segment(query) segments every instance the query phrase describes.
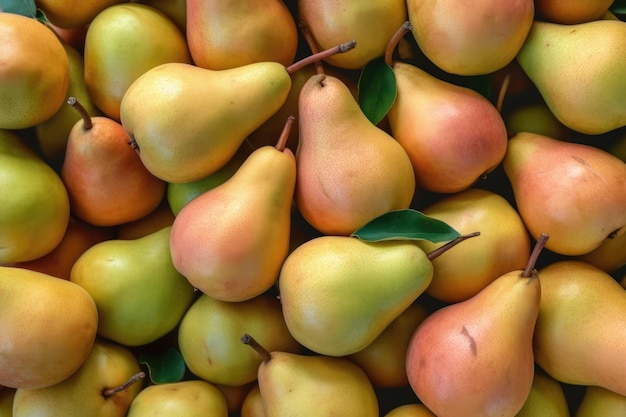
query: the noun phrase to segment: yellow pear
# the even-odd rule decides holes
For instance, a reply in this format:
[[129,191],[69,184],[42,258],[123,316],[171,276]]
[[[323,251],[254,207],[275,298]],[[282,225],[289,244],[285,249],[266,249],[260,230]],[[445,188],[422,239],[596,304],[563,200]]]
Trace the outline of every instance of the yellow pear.
[[601,18],[609,9],[615,0],[576,0],[565,3],[558,0],[535,0],[535,6],[537,17],[539,20],[563,24],[577,24],[597,20]]
[[125,417],[132,400],[141,390],[142,383],[141,379],[145,376],[136,357],[127,347],[102,339],[97,339],[91,349],[88,356],[79,369],[68,378],[57,384],[47,387],[36,389],[18,389],[15,395],[13,407],[13,417],[53,417],[57,416],[72,417]]
[[149,5],[159,10],[168,16],[177,26],[184,35],[186,31],[186,0],[132,0],[137,2]]
[[245,398],[242,404],[240,411],[240,417],[266,417],[266,415],[263,404],[263,400],[261,396],[260,389],[257,382],[248,393]]
[[56,26],[63,28],[74,28],[89,24],[100,12],[110,6],[124,2],[124,0],[92,0],[88,2],[84,2],[80,0],[37,0],[37,5],[45,14],[47,19]]
[[534,334],[534,350],[536,363],[556,380],[569,384],[584,385],[596,385],[626,396],[626,365],[623,359],[626,354],[626,329],[623,325],[623,318],[626,313],[626,291],[611,275],[585,262],[576,260],[564,260],[553,262],[539,270],[542,295],[540,311]]
[[151,385],[143,389],[132,401],[126,417],[178,417],[182,416],[189,417],[229,417],[225,396],[212,384],[202,380],[182,380],[184,381]]
[[394,408],[384,415],[384,417],[436,417],[425,405],[417,403],[405,404],[398,406]]
[[91,296],[81,287],[69,281],[26,269],[0,266],[0,384],[11,388],[41,388],[60,383],[74,373],[83,363],[89,354],[95,340],[98,320],[97,308]]
[[567,399],[563,387],[560,382],[548,375],[542,369],[536,368],[533,381],[529,395],[521,410],[514,417],[570,417]]
[[[17,389],[11,388],[0,387],[0,417],[12,417],[13,402],[16,390]],[[252,417],[251,415],[247,417]]]
[[616,271],[622,266],[626,264],[626,233],[623,233],[618,236],[604,241],[595,249],[585,254],[576,257],[581,260],[589,263],[599,268],[608,273],[612,273]]
[[626,415],[626,396],[622,395],[601,387],[595,386],[588,386],[585,391],[576,411],[574,417],[622,416]]

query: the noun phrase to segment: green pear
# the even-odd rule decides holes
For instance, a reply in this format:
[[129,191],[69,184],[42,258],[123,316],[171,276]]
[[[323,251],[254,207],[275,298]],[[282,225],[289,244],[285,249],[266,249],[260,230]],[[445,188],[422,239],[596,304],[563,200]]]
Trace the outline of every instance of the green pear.
[[407,0],[409,19],[413,26],[412,33],[420,49],[428,59],[445,72],[462,76],[488,74],[504,67],[513,60],[526,39],[534,18],[534,0],[507,2],[492,0],[475,3],[470,3],[460,0],[426,1]]
[[622,416],[626,415],[626,396],[622,395],[601,387],[595,386],[588,386],[585,391],[576,411],[574,417],[586,417],[609,416]]
[[168,16],[177,26],[184,35],[186,31],[186,0],[132,0],[139,3],[146,4],[159,10]]
[[239,386],[254,381],[261,358],[241,343],[239,339],[242,333],[248,329],[255,332],[259,340],[271,349],[296,352],[300,349],[300,345],[296,342],[287,329],[282,315],[280,301],[266,293],[249,300],[234,303],[217,300],[202,294],[193,304],[182,319],[178,331],[178,342],[181,354],[189,370],[200,378],[213,383],[230,386]]
[[299,211],[310,224],[322,233],[329,235],[349,235],[369,221],[391,210],[408,208],[413,198],[415,190],[415,175],[408,155],[399,143],[386,132],[371,122],[362,111],[347,85],[338,78],[325,74],[317,74],[310,77],[300,91],[299,102],[299,140],[296,155],[298,167],[295,200]]
[[144,376],[137,359],[127,347],[102,339],[97,339],[83,365],[67,379],[57,384],[48,387],[36,389],[17,389],[13,405],[13,417],[54,417],[58,416],[71,417],[125,417],[132,400],[141,390],[141,380]]
[[184,277],[178,273],[172,264],[169,248],[169,238],[173,227],[169,226],[140,238],[132,240],[113,239],[101,242],[91,247],[82,254],[75,263],[71,271],[70,280],[85,289],[94,299],[99,312],[98,334],[126,346],[139,346],[152,342],[165,335],[176,327],[195,297],[194,289]]
[[190,417],[229,417],[226,399],[220,390],[210,383],[202,380],[182,380],[184,381],[151,385],[143,389],[132,401],[126,417],[177,417],[181,416]]
[[22,268],[0,266],[0,385],[15,388],[41,388],[59,383],[74,373],[83,363],[89,354],[96,337],[98,314],[94,301],[84,289],[70,281]]
[[566,126],[575,131],[585,134],[602,134],[626,125],[626,51],[623,47],[626,34],[626,22],[615,20],[597,20],[574,25],[535,21],[523,46],[518,53],[517,60],[532,81],[555,116]]
[[469,299],[442,307],[433,312],[421,323],[413,334],[407,350],[406,367],[410,385],[417,397],[437,416],[492,416],[515,415],[522,407],[530,392],[534,374],[533,335],[541,298],[541,288],[539,278],[534,268],[538,253],[546,241],[542,239],[529,259],[525,269],[508,272],[497,278],[478,293]]
[[309,349],[320,354],[332,356],[344,356],[360,351],[372,343],[384,330],[395,319],[420,296],[431,282],[433,267],[426,253],[411,241],[392,241],[370,242],[347,236],[330,236],[326,235],[309,240],[293,250],[283,264],[278,282],[284,318],[289,330],[296,340]]
[[[563,387],[560,382],[548,375],[541,369],[537,367],[533,380],[529,395],[521,410],[514,417],[570,417],[567,399]],[[603,414],[607,416],[611,414]]]
[[389,411],[384,417],[437,417],[424,405],[420,403],[412,403],[408,404],[404,404],[396,407]]
[[537,239],[541,233],[548,233],[550,238],[546,245],[549,250],[562,255],[582,255],[595,249],[608,239],[613,239],[626,232],[626,164],[611,154],[597,147],[560,140],[528,132],[521,132],[510,138],[503,166],[506,175],[511,183],[517,210],[533,238]]
[[506,113],[504,120],[508,131],[513,133],[522,132],[526,132],[535,133],[561,140],[569,140],[570,136],[569,131],[554,115],[548,106],[543,102],[537,103],[520,103],[516,105]]
[[[405,150],[411,160],[415,172],[416,182],[419,188],[439,193],[449,193],[461,191],[468,188],[497,167],[504,157],[507,145],[507,129],[499,111],[488,99],[473,89],[456,85],[438,78],[412,64],[396,61],[391,64],[396,81],[397,96],[387,115],[392,135]],[[478,125],[475,120],[482,120]]]
[[317,355],[309,355],[278,351],[269,351],[249,335],[245,334],[241,339],[245,344],[250,344],[263,360],[258,368],[258,384],[265,411],[266,417],[292,416],[305,417],[312,416],[373,417],[379,416],[379,406],[374,388],[363,370],[346,358]]
[[16,389],[12,388],[8,388],[0,387],[0,417],[12,417],[13,402],[16,390]]
[[274,285],[289,248],[292,203],[296,179],[296,162],[292,151],[284,146],[293,119],[289,120],[276,147],[268,145],[257,149],[249,155],[234,175],[222,184],[203,193],[186,204],[178,214],[173,223],[170,244],[173,264],[197,289],[214,298],[226,301],[241,301],[252,298],[264,292]]
[[184,35],[169,17],[159,10],[147,5],[131,2],[123,2],[111,6],[99,13],[89,25],[85,39],[84,56],[84,75],[86,88],[94,104],[107,116],[115,120],[120,121],[120,107],[122,99],[129,87],[137,78],[148,70],[161,64],[173,62],[192,63]]
[[534,334],[534,350],[536,363],[554,378],[563,383],[579,385],[596,385],[610,390],[622,395],[626,395],[626,365],[623,359],[626,354],[626,330],[623,324],[623,318],[626,313],[626,291],[612,276],[588,263],[577,260],[563,260],[553,262],[540,269],[542,300]]
[[70,210],[68,193],[58,173],[27,145],[25,141],[14,131],[0,129],[0,202],[0,265],[36,259],[49,253],[61,242],[69,222]]

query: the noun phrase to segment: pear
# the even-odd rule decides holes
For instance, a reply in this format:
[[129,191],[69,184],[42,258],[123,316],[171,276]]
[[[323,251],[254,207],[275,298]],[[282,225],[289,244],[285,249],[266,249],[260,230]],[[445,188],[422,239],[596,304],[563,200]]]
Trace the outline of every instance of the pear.
[[172,260],[175,267],[197,289],[214,298],[226,301],[241,301],[252,298],[266,291],[274,285],[283,262],[289,250],[291,210],[296,178],[296,160],[291,150],[284,147],[293,119],[289,119],[276,146],[266,146],[256,149],[244,162],[233,176],[223,183],[197,196],[183,207],[174,220],[170,242]]
[[16,391],[13,406],[13,417],[53,417],[57,416],[72,417],[125,417],[130,404],[141,389],[141,380],[145,375],[141,370],[138,360],[128,348],[113,342],[102,339],[97,339],[83,365],[74,373],[70,377],[59,383],[48,387],[36,389],[27,389],[21,388]]
[[287,416],[312,417],[340,415],[344,417],[379,417],[379,406],[374,388],[363,370],[348,359],[321,355],[308,355],[279,351],[268,351],[247,333],[240,339],[246,344],[250,344],[263,360],[258,368],[258,384],[266,416],[271,417]]
[[132,2],[124,2],[108,7],[97,15],[90,23],[85,39],[84,58],[84,75],[86,88],[93,102],[106,116],[119,121],[121,100],[132,83],[146,71],[161,64],[173,62],[191,64],[191,59],[184,34],[178,28],[162,11],[150,6]]
[[408,208],[415,194],[415,175],[408,155],[399,143],[386,132],[371,122],[362,111],[347,85],[337,78],[326,74],[317,74],[310,77],[301,90],[299,98],[299,141],[296,153],[298,170],[295,197],[296,204],[303,217],[314,227],[322,233],[330,235],[348,235],[369,221],[391,210]]
[[605,133],[626,125],[626,53],[623,47],[626,36],[626,22],[615,20],[598,20],[574,25],[535,21],[525,42],[517,55],[517,60],[554,114],[565,126],[580,133],[593,135]]
[[33,127],[52,117],[62,105],[69,85],[69,60],[61,42],[54,31],[37,19],[14,13],[0,12],[0,36],[3,40],[0,50],[0,129],[23,129]]
[[273,61],[288,66],[292,64],[296,55],[298,44],[298,32],[294,18],[283,0],[271,0],[255,1],[233,0],[225,2],[218,0],[189,0],[186,4],[186,38],[194,64],[200,67],[215,70],[221,70],[259,62]]
[[566,4],[557,0],[535,0],[535,7],[538,20],[546,21],[554,23],[567,24],[578,24],[598,20],[608,11],[614,0],[596,0],[592,1],[584,0],[579,0],[571,1]]
[[595,249],[585,254],[581,255],[575,258],[591,264],[610,274],[617,271],[621,267],[626,264],[626,233],[623,233],[614,238],[605,240]]
[[183,276],[178,273],[172,264],[169,248],[169,238],[173,227],[169,226],[141,238],[130,240],[113,239],[101,242],[91,247],[78,258],[71,271],[70,280],[87,291],[93,297],[99,314],[98,335],[127,346],[139,346],[152,342],[165,335],[176,327],[195,297],[194,289]]
[[246,329],[254,331],[260,341],[271,349],[297,353],[300,347],[288,330],[283,319],[280,303],[276,298],[266,294],[260,295],[252,299],[235,303],[217,300],[203,294],[193,304],[182,318],[178,331],[178,344],[187,368],[195,375],[211,383],[229,386],[238,386],[252,382],[256,379],[257,369],[261,362],[261,358],[240,342],[239,338]]
[[247,394],[254,385],[256,385],[256,381],[234,386],[219,384],[213,384],[222,394],[226,401],[228,413],[230,414],[237,413],[240,411],[244,400]]
[[[522,408],[514,417],[570,417],[567,399],[562,384],[547,374],[539,368],[536,368],[530,392],[527,399]],[[599,414],[602,415],[611,415],[609,414]]]
[[38,0],[37,5],[45,14],[47,19],[56,26],[63,28],[74,28],[83,26],[88,24],[102,11],[110,6],[124,2],[124,0],[93,0],[86,3],[75,0]]
[[541,298],[541,286],[534,265],[547,237],[543,235],[536,245],[525,269],[508,272],[493,281],[478,293],[469,299],[442,307],[430,314],[418,327],[412,336],[407,352],[406,367],[410,385],[417,396],[433,413],[440,417],[457,416],[489,416],[515,415],[522,407],[530,392],[534,374],[533,335]]
[[554,378],[563,383],[578,385],[595,385],[608,389],[621,395],[626,395],[626,365],[622,359],[626,353],[626,331],[623,325],[623,318],[626,313],[626,291],[613,277],[600,269],[582,261],[568,259],[553,262],[539,270],[541,280],[542,300],[534,334],[534,353],[537,364]]
[[63,239],[70,217],[69,199],[66,188],[57,172],[49,165],[14,131],[0,129],[0,202],[0,265],[33,260],[45,255],[53,250]]
[[161,204],[153,211],[140,219],[119,225],[114,229],[117,231],[116,236],[117,239],[128,240],[137,239],[158,231],[168,226],[172,226],[175,216],[168,204],[164,199]]
[[325,236],[310,239],[293,250],[283,264],[278,282],[283,315],[290,332],[298,342],[316,353],[332,356],[345,356],[358,352],[372,343],[383,331],[397,317],[422,294],[431,281],[433,270],[432,264],[427,255],[413,241],[390,241],[370,242],[347,236]]
[[532,237],[536,239],[543,231],[551,235],[546,247],[557,254],[577,256],[587,253],[595,249],[608,239],[613,239],[626,232],[626,168],[626,164],[606,151],[593,146],[564,141],[528,132],[520,132],[510,139],[503,165],[504,171],[511,184],[517,209]]
[[506,113],[504,119],[508,132],[526,132],[535,133],[561,140],[570,140],[569,131],[554,115],[548,106],[543,102],[534,102],[532,103],[518,103]]
[[16,391],[16,389],[12,388],[8,388],[0,387],[0,417],[12,417],[13,402]]
[[534,14],[534,0],[526,0],[511,2],[503,2],[496,0],[483,1],[478,4],[455,0],[431,1],[407,0],[409,19],[412,25],[412,33],[420,49],[428,59],[445,72],[462,76],[488,74],[504,67],[513,60],[524,42],[533,22]]
[[143,389],[132,401],[126,417],[177,417],[181,416],[190,417],[228,417],[228,410],[225,396],[212,384],[202,380],[183,380],[183,381],[151,385]]
[[15,388],[41,388],[59,383],[67,378],[81,366],[89,354],[95,340],[98,320],[97,308],[94,301],[84,289],[72,282],[27,269],[4,266],[0,266],[0,385]]
[[604,388],[596,386],[588,386],[585,391],[576,411],[574,417],[618,416],[626,415],[626,396],[618,394],[614,392]]
[[159,10],[169,17],[177,26],[180,29],[182,33],[186,35],[186,0],[132,0],[139,3],[146,4]]
[[166,183],[153,175],[146,169],[138,155],[128,144],[128,137],[122,125],[117,121],[105,116],[92,117],[75,97],[69,97],[68,105],[76,108],[81,117],[74,125],[68,135],[65,155],[59,172],[67,190],[72,211],[76,216],[95,226],[115,226],[142,218],[157,208],[165,195]]
[[398,406],[392,409],[383,416],[385,417],[436,417],[425,405],[418,403],[410,403]]
[[260,389],[257,382],[254,385],[247,394],[244,400],[240,409],[240,417],[266,417],[266,416],[260,391]]

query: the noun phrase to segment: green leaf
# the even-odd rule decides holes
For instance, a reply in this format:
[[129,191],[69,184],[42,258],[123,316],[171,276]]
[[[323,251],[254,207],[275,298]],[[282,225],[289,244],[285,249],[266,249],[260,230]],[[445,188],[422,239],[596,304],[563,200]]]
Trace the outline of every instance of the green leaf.
[[427,240],[434,243],[450,241],[460,236],[460,233],[444,222],[430,217],[416,210],[410,209],[396,210],[388,212],[372,220],[354,232],[351,236],[364,240],[373,242],[387,240]]
[[0,11],[5,12],[17,14],[33,18],[37,17],[37,8],[34,0],[0,0]]
[[185,364],[180,352],[173,348],[168,348],[162,351],[146,353],[139,356],[139,362],[147,367],[151,381],[156,384],[175,382],[181,381],[184,376],[186,369]]
[[378,124],[387,113],[393,104],[396,98],[396,85],[394,72],[390,66],[384,61],[384,57],[380,57],[371,61],[362,68],[358,83],[358,100],[361,109],[368,119],[374,124]]

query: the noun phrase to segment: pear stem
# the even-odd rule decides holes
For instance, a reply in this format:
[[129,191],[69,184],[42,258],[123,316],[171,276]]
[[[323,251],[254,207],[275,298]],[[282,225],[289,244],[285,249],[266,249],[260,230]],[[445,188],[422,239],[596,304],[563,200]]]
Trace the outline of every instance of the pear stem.
[[283,152],[285,148],[293,125],[295,120],[295,116],[288,116],[287,120],[279,137],[278,141],[275,146],[276,149]]
[[406,33],[410,32],[413,28],[411,23],[407,19],[401,26],[394,34],[390,39],[388,43],[385,51],[384,60],[387,65],[392,66],[392,59],[393,53],[397,46],[400,40],[404,37]]
[[84,107],[76,98],[72,96],[73,97],[69,97],[67,103],[78,111],[83,121],[85,131],[86,130],[90,130],[93,126],[92,120],[89,114]]
[[241,338],[241,341],[245,344],[249,345],[251,347],[260,355],[264,362],[268,362],[271,358],[271,353],[258,343],[253,337],[248,334],[244,334]]
[[543,232],[537,240],[529,258],[527,265],[522,273],[522,277],[529,278],[533,276],[533,271],[535,270],[535,266],[538,258],[546,243],[549,238],[549,234]]
[[354,40],[349,41],[316,53],[308,56],[294,63],[288,67],[286,69],[289,74],[292,74],[302,68],[312,63],[322,60],[338,53],[344,53],[349,51],[356,46],[356,41]]
[[511,75],[509,72],[504,78],[501,87],[499,91],[499,95],[497,101],[496,107],[499,113],[501,113],[504,100],[507,91],[510,84],[511,79]]
[[480,232],[477,231],[472,233],[460,236],[440,247],[432,251],[427,254],[428,259],[432,261],[433,260],[451,248],[455,246],[459,243],[463,241],[472,237],[479,236]]
[[135,374],[126,382],[120,386],[115,388],[110,388],[103,391],[103,397],[107,398],[120,392],[124,390],[141,379],[145,377],[145,372],[140,372]]
[[[315,43],[314,39],[307,26],[305,22],[300,21],[298,26],[307,44],[312,53],[315,54],[319,52],[319,51]],[[314,63],[317,74],[324,74],[324,69],[323,65],[321,61],[315,61]]]

